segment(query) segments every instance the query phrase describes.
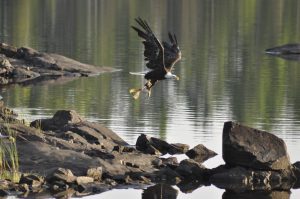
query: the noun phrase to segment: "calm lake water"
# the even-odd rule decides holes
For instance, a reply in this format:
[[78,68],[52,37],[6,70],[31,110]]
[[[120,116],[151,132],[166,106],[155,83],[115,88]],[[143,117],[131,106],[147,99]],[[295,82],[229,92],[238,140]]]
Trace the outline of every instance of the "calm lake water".
[[[101,123],[112,129],[130,144],[135,144],[136,138],[142,133],[161,138],[169,142],[179,142],[188,144],[192,147],[200,143],[215,151],[220,155],[206,162],[206,167],[213,167],[223,163],[221,145],[223,122],[231,120],[253,127],[269,131],[285,140],[292,163],[300,159],[300,62],[284,60],[264,54],[264,49],[285,43],[300,42],[300,1],[294,0],[287,1],[275,0],[224,0],[220,1],[212,0],[156,0],[152,1],[126,0],[121,1],[113,0],[108,1],[100,0],[0,0],[0,41],[19,47],[28,46],[41,51],[58,53],[84,62],[101,66],[112,66],[122,71],[104,74],[97,77],[82,78],[64,83],[39,84],[28,86],[14,85],[0,88],[0,93],[8,106],[15,109],[21,117],[29,121],[39,118],[51,117],[58,109],[73,109],[89,120]],[[144,82],[142,77],[129,75],[130,71],[145,71],[145,63],[143,59],[143,46],[140,40],[130,26],[135,24],[134,18],[138,16],[146,19],[159,38],[167,39],[167,31],[176,33],[184,57],[173,72],[181,77],[180,81],[162,81],[154,87],[151,98],[143,97],[139,100],[133,100],[128,92],[129,88],[142,86]],[[191,193],[186,194],[179,192],[177,198],[221,198],[224,191],[213,187],[201,187]],[[122,196],[128,198],[141,198],[142,190],[114,190],[89,198],[116,198]],[[291,198],[300,198],[300,190],[292,190]]]

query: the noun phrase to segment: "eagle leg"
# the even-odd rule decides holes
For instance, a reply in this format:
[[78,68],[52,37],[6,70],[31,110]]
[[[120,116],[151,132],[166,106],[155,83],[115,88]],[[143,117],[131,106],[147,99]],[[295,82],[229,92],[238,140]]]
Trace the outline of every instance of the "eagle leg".
[[151,88],[147,89],[148,91],[148,98],[150,98],[151,94]]
[[148,92],[148,98],[150,98],[151,94],[151,89],[153,85],[151,81],[152,80],[148,80],[145,85],[146,88]]

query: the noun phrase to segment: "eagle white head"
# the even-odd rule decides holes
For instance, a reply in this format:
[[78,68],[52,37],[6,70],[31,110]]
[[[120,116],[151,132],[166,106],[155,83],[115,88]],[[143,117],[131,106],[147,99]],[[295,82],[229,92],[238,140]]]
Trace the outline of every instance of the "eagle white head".
[[175,75],[170,72],[168,72],[165,74],[165,78],[168,79],[172,79],[179,80],[179,77]]

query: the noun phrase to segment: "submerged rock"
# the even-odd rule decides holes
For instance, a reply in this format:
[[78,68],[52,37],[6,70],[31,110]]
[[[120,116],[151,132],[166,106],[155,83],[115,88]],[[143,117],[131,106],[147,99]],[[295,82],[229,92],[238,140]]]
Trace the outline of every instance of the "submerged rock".
[[287,152],[286,146],[283,140],[272,134],[267,132],[248,127],[232,122],[225,122],[223,130],[223,158],[226,163],[231,166],[243,166],[243,167],[261,170],[279,170],[290,169],[291,165],[288,153]]
[[217,155],[215,152],[207,148],[202,144],[199,144],[192,149],[191,149],[185,153],[189,158],[193,159],[198,162],[201,163],[207,160],[208,159],[213,157]]

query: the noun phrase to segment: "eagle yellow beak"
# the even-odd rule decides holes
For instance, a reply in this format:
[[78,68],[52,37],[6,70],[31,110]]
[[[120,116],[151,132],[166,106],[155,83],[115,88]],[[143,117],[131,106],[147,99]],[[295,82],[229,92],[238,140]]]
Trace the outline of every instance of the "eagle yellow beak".
[[177,75],[175,79],[178,80],[180,79]]

